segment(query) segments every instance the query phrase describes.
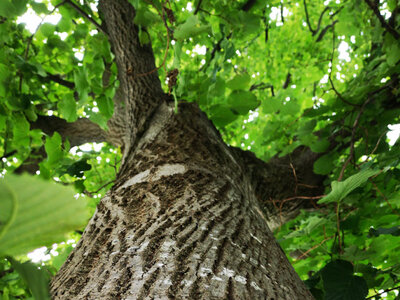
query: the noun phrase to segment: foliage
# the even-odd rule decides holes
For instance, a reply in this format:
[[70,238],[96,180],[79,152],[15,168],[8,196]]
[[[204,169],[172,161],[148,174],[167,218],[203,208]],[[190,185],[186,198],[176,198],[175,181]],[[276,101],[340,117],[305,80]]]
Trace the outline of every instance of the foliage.
[[[399,293],[400,276],[399,253],[400,172],[399,167],[400,143],[390,144],[386,137],[389,125],[399,123],[399,99],[400,43],[396,33],[400,32],[400,0],[382,0],[374,12],[372,0],[318,1],[259,0],[255,1],[158,1],[129,0],[137,12],[134,22],[140,27],[140,41],[145,44],[151,39],[162,83],[172,69],[179,69],[177,85],[168,87],[179,100],[197,102],[213,121],[228,144],[252,151],[260,158],[266,161],[275,156],[286,156],[299,146],[309,147],[320,156],[313,166],[314,172],[325,176],[326,198],[313,203],[314,211],[302,211],[297,218],[281,226],[276,235],[301,278],[307,281],[316,298],[335,299],[330,296],[333,290],[361,300],[367,294],[394,300]],[[93,196],[88,205],[94,208],[99,198],[111,185],[120,161],[120,150],[105,144],[99,150],[70,149],[69,141],[57,134],[47,135],[38,129],[31,129],[30,124],[43,115],[53,115],[71,122],[82,116],[106,128],[113,111],[112,101],[117,85],[117,71],[107,38],[93,23],[101,23],[95,0],[73,1],[45,0],[38,2],[30,0],[0,2],[0,151],[4,172],[13,172],[43,147],[48,156],[40,165],[40,176],[74,186],[77,192]],[[29,9],[44,18],[33,34],[16,19]],[[13,287],[0,284],[3,297],[11,293],[16,298],[24,288],[22,281],[11,272],[2,277],[14,275]],[[91,22],[74,8],[71,2],[76,4],[96,22]],[[53,24],[45,19],[45,15],[57,15],[61,18]],[[108,80],[103,83],[103,72],[109,74]],[[339,271],[347,275],[338,278]],[[1,218],[12,219],[10,214]]]

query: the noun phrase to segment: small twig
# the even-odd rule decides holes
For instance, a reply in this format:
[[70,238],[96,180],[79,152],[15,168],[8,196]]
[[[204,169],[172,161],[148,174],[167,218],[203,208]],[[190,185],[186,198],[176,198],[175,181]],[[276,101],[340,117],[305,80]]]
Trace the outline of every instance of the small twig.
[[113,181],[110,181],[104,184],[99,188],[95,191],[90,192],[88,191],[84,191],[90,195],[96,194],[97,193],[105,187],[110,184],[115,182],[115,180],[111,180]]
[[307,7],[306,0],[303,0],[306,17],[306,22],[312,34],[312,36],[315,36],[318,32],[320,28],[320,24],[321,26],[323,16],[325,13],[327,11],[331,8],[328,6],[324,9],[320,15],[318,22],[317,28],[314,31],[312,28],[308,12]]
[[371,296],[365,299],[372,299],[377,296],[393,290],[400,290],[400,286],[396,286],[396,287],[386,289],[380,292],[376,293],[376,294]]
[[290,166],[292,170],[295,180],[295,189],[294,194],[297,195],[298,181],[295,168],[294,167],[292,163],[290,163]]
[[367,104],[371,102],[373,98],[370,96],[364,103],[360,109],[356,118],[353,124],[351,138],[350,150],[349,157],[348,157],[343,165],[338,178],[338,181],[341,181],[344,175],[345,170],[347,166],[351,160],[354,154],[355,137],[356,133],[359,123],[360,118],[364,111]]
[[340,203],[339,200],[336,204],[336,225],[337,229],[338,243],[339,253],[343,252],[342,251],[342,243],[340,231],[340,211],[339,209]]
[[370,181],[376,190],[382,197],[390,208],[396,215],[400,216],[400,213],[395,209],[393,207],[390,203],[386,196],[383,193],[376,184],[371,178],[367,179]]
[[331,66],[328,78],[330,83],[333,90],[340,100],[349,105],[359,107],[360,105],[350,103],[350,102],[343,98],[343,96],[338,91],[335,87],[332,78],[332,72],[334,65],[334,57],[336,48],[335,43],[335,33],[333,29],[332,34],[332,49],[330,61]]
[[47,79],[57,83],[70,89],[73,90],[75,89],[75,84],[72,82],[62,79],[60,75],[56,75],[46,72],[47,74],[47,76],[43,78],[46,79]]
[[195,16],[197,14],[199,10],[203,0],[199,0],[197,4],[195,9],[194,14]]
[[375,3],[373,3],[369,0],[365,0],[365,1],[369,7],[373,10],[374,14],[376,15],[382,26],[383,27],[397,40],[399,40],[400,38],[400,33],[398,32],[385,21],[384,17],[380,13],[378,5]]
[[327,31],[332,27],[339,21],[337,20],[336,19],[333,23],[328,25],[322,30],[317,39],[316,42],[320,42],[323,38]]
[[318,244],[314,246],[305,252],[295,260],[300,260],[304,257],[308,255],[308,253],[309,253],[319,247],[327,241],[333,238],[334,238],[335,235],[333,235],[331,236],[326,238]]
[[71,0],[65,0],[64,3],[66,2],[67,3],[73,7],[76,11],[84,17],[90,22],[101,32],[106,35],[108,35],[104,27],[98,23],[84,11],[83,11],[81,7],[80,7]]

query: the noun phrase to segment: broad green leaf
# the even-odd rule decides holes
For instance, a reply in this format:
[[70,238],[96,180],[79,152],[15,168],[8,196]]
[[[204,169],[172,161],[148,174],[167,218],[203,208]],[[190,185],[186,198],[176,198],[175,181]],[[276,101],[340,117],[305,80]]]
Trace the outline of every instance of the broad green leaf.
[[286,238],[290,238],[307,235],[313,234],[312,233],[317,227],[322,226],[322,225],[327,223],[327,221],[326,219],[315,216],[312,216],[306,220],[306,225],[300,230],[294,231],[285,237]]
[[209,32],[211,28],[210,25],[203,25],[200,21],[197,16],[191,14],[185,22],[177,27],[174,32],[174,38],[178,40],[183,40],[187,38],[192,37],[198,34],[205,32]]
[[146,6],[141,5],[136,11],[135,19],[134,20],[135,24],[140,25],[146,27],[153,25],[156,23],[161,21],[160,17],[155,13],[151,12]]
[[315,161],[313,166],[314,172],[314,173],[318,174],[325,175],[329,174],[332,170],[334,166],[333,161],[334,163],[334,158],[332,154],[330,153],[329,153],[322,156]]
[[180,68],[180,64],[182,49],[182,42],[180,41],[176,41],[173,47],[174,51],[174,58],[172,66],[173,70],[175,68],[179,69]]
[[275,113],[279,111],[282,107],[283,106],[281,101],[276,98],[266,98],[262,100],[262,104],[261,105],[263,112],[267,113],[267,114],[271,113]]
[[252,92],[248,91],[240,90],[236,90],[231,93],[228,97],[228,103],[231,109],[235,112],[242,115],[246,114],[250,111],[248,110],[253,110],[258,107],[260,103]]
[[83,102],[86,100],[89,88],[89,84],[87,79],[87,75],[85,70],[84,68],[80,68],[74,71],[74,82],[77,90],[81,99],[79,100]]
[[241,74],[237,75],[231,80],[226,83],[226,86],[232,90],[243,90],[248,89],[251,78],[247,73],[243,73],[245,74]]
[[27,0],[1,0],[0,3],[0,16],[3,16],[8,18],[12,18],[12,17],[21,15],[26,11],[27,7]]
[[58,104],[58,109],[61,114],[63,118],[69,122],[73,122],[77,120],[78,116],[77,117],[76,106],[76,102],[73,95],[70,93],[64,95],[62,99]]
[[330,146],[330,142],[326,139],[321,139],[311,144],[310,147],[311,150],[316,153],[322,153],[326,151],[329,147]]
[[14,144],[18,147],[26,147],[28,146],[30,141],[29,134],[29,130],[30,126],[28,121],[26,119],[23,114],[19,113],[16,113],[13,117],[13,135],[14,139],[13,140]]
[[6,79],[7,79],[10,74],[10,70],[8,66],[4,64],[0,63],[0,84]]
[[14,220],[0,239],[0,255],[6,255],[13,256],[25,253],[38,247],[51,245],[53,243],[63,240],[65,234],[84,225],[87,220],[87,215],[85,209],[86,203],[81,199],[75,199],[73,189],[40,179],[40,178],[27,175],[18,176],[14,175],[7,175],[4,179],[0,179],[6,183],[14,193],[18,204],[16,214]]
[[49,286],[50,278],[48,274],[44,268],[39,269],[36,265],[30,262],[21,263],[11,258],[7,259],[10,261],[12,266],[20,275],[27,284],[33,295],[35,299],[46,300],[50,300]]
[[55,25],[48,23],[43,23],[40,27],[39,31],[47,38],[53,35],[55,30]]
[[49,9],[48,11],[46,4],[42,3],[39,3],[32,1],[31,0],[30,4],[35,12],[40,15],[41,14],[47,14],[49,13]]
[[53,136],[51,137],[46,137],[45,148],[47,155],[47,162],[49,166],[55,165],[59,163],[63,157],[62,142],[61,136],[58,132],[54,132]]
[[0,240],[2,235],[6,232],[11,223],[14,221],[17,209],[17,202],[15,194],[13,192],[3,180],[0,181]]
[[98,113],[94,113],[92,112],[89,117],[90,120],[95,123],[99,125],[102,129],[107,130],[108,130],[107,121],[108,119],[103,116],[102,114]]
[[387,62],[389,66],[395,66],[396,64],[400,59],[400,45],[397,41],[392,43],[392,45],[388,47],[387,52]]
[[218,104],[218,105],[213,106],[210,110],[211,117],[210,115],[210,117],[213,122],[216,126],[218,126],[222,127],[234,121],[237,117],[228,106]]
[[379,173],[379,170],[364,170],[352,176],[341,182],[333,181],[331,185],[332,185],[332,191],[328,195],[323,198],[319,200],[319,203],[328,203],[341,201],[344,198],[352,191],[356,188],[360,186],[370,177]]
[[337,260],[329,263],[322,269],[322,275],[323,283],[325,291],[325,300],[363,300],[368,294],[368,288],[365,281],[362,277],[356,276],[353,275],[353,266],[350,262],[341,260]]
[[102,115],[104,115],[108,120],[113,115],[114,105],[112,98],[107,97],[103,95],[100,95],[96,100],[98,107]]

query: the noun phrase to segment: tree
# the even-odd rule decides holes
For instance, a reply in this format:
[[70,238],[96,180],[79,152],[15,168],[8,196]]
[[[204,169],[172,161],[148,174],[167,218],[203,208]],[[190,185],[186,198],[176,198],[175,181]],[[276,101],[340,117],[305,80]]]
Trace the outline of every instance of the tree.
[[[400,5],[397,1],[372,2],[368,0],[318,3],[252,0],[236,2],[198,0],[194,2],[105,0],[76,2],[72,0],[36,1],[3,1],[0,5],[0,71],[0,123],[3,172],[28,172],[69,185],[93,198],[91,205],[98,205],[80,240],[52,281],[51,290],[54,299],[306,299],[316,298],[363,299],[369,294],[381,297],[373,288],[394,294],[399,282],[398,241],[399,143],[392,145],[385,139],[388,125],[399,123],[399,66],[400,54],[398,13]],[[28,8],[43,16],[57,12],[62,16],[56,25],[42,21],[33,34],[15,21]],[[89,152],[80,156],[69,150],[88,142],[107,142],[101,154]],[[289,257],[287,258],[272,234],[273,230]],[[293,269],[288,258],[306,281],[306,286]],[[96,199],[100,191],[107,192],[98,204]]]

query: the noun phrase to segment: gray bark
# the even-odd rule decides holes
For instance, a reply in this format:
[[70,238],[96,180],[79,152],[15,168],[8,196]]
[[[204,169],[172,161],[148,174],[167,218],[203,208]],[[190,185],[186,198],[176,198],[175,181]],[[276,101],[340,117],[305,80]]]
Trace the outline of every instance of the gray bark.
[[[294,195],[292,170],[284,158],[267,165],[248,153],[227,146],[213,125],[195,104],[180,104],[178,115],[173,112],[173,105],[166,102],[156,72],[143,76],[139,76],[155,68],[151,45],[139,45],[138,30],[133,24],[134,10],[125,0],[101,0],[100,7],[118,67],[120,84],[118,99],[124,103],[125,111],[121,110],[113,118],[113,124],[120,124],[118,131],[124,147],[123,162],[114,186],[100,202],[80,241],[52,282],[51,291],[54,299],[312,299],[311,295],[293,269],[267,225],[277,226],[277,210],[271,204],[270,198]],[[303,173],[301,160],[294,165]],[[290,211],[299,207],[291,206]]]
[[152,126],[148,129],[131,155],[126,158],[115,185],[102,200],[75,250],[52,282],[53,299],[313,299],[297,275],[274,238],[260,209],[253,184],[243,160],[224,143],[216,130],[195,105],[184,104],[177,115],[166,104],[160,107],[151,122]]

